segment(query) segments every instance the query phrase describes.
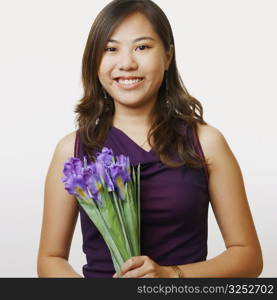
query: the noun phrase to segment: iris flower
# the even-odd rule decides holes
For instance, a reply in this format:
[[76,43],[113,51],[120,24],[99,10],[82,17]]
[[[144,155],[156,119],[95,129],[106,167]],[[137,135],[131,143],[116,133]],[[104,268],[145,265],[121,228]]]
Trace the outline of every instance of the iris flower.
[[131,257],[140,255],[140,164],[136,167],[130,165],[129,157],[122,155],[114,157],[112,149],[104,147],[101,152],[96,153],[96,161],[88,164],[85,155],[83,161],[78,158],[71,157],[65,162],[63,170],[64,175],[61,179],[67,192],[74,196],[98,229],[105,241],[110,251],[112,260],[117,273],[120,274],[121,265]]

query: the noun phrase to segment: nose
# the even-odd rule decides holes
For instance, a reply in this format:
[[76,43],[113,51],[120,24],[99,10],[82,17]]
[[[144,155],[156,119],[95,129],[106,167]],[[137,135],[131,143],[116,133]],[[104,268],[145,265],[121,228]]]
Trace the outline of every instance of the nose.
[[124,52],[119,58],[119,60],[118,65],[120,70],[127,71],[136,69],[138,66],[137,62],[133,54],[129,52]]

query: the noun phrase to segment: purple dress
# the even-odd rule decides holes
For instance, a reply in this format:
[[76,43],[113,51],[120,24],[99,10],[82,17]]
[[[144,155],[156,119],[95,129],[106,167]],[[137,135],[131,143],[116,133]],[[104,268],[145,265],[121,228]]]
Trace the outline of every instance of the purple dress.
[[[141,255],[147,255],[157,263],[161,265],[181,265],[206,260],[207,254],[207,240],[208,210],[210,198],[208,190],[208,173],[206,168],[200,169],[195,169],[187,167],[169,168],[163,164],[152,150],[146,151],[137,144],[122,131],[114,126],[110,129],[104,145],[113,150],[114,155],[123,154],[130,157],[130,163],[134,165],[141,164]],[[85,278],[98,278],[111,277],[115,272],[109,250],[98,230],[78,203],[83,241],[83,251],[86,256],[87,263],[83,266],[83,274]],[[190,128],[187,132],[197,152],[203,157],[203,153],[196,132]],[[77,133],[74,156],[83,159],[82,144]]]

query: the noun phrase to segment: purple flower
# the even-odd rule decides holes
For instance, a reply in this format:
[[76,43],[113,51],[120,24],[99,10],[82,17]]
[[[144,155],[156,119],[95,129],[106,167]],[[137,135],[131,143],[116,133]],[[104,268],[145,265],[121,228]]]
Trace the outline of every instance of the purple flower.
[[123,179],[124,183],[125,183],[131,180],[130,176],[131,172],[129,157],[121,154],[122,155],[116,156],[116,160],[119,165],[122,166],[122,167],[124,171],[124,177]]
[[97,203],[101,203],[101,195],[102,187],[101,180],[97,171],[94,167],[94,164],[91,164],[84,168],[84,175],[83,173],[84,182],[87,188],[91,194],[91,197],[95,199]]
[[76,191],[75,190],[77,186],[81,188],[85,191],[86,191],[86,187],[85,183],[83,179],[83,174],[82,163],[80,159],[76,158],[69,158],[67,162],[64,164],[63,173],[65,175],[62,179],[62,182],[64,182],[65,188],[68,192],[68,193],[73,195],[77,195]]
[[131,180],[130,173],[130,167],[129,158],[124,156],[125,155],[121,155],[116,157],[117,159],[116,163],[111,165],[110,168],[110,172],[112,180],[121,200],[125,199],[125,186],[127,182]]
[[114,185],[110,176],[109,168],[106,166],[100,161],[101,162],[97,161],[96,162],[92,164],[92,167],[95,175],[96,173],[99,178],[99,180],[103,179],[104,182],[109,192],[110,191],[114,191]]
[[131,180],[130,173],[131,175],[129,157],[122,155],[116,156],[116,161],[111,148],[104,147],[101,152],[96,153],[96,161],[89,164],[87,164],[87,160],[85,156],[83,158],[83,162],[78,158],[70,158],[64,165],[63,172],[65,176],[61,179],[65,184],[65,188],[69,194],[78,195],[95,199],[100,204],[102,200],[103,188],[106,188],[108,192],[117,191],[119,195],[120,199],[124,200],[125,188],[126,183]]
[[97,162],[98,162],[102,163],[105,167],[109,167],[113,162],[114,164],[114,158],[112,149],[106,148],[108,147],[103,147],[102,151],[96,153],[96,158]]

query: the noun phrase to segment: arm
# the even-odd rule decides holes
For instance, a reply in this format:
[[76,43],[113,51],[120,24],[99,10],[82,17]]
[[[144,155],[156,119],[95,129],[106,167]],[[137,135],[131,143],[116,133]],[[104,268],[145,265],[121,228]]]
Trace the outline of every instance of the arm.
[[215,128],[205,125],[199,125],[198,130],[198,135],[203,151],[208,163],[209,179],[209,188],[212,208],[224,240],[226,248],[224,252],[213,258],[206,261],[183,265],[179,266],[185,275],[185,277],[257,277],[261,274],[263,266],[263,261],[261,249],[248,203],[241,171],[239,166],[223,135]]
[[67,193],[61,180],[64,161],[75,154],[73,152],[76,132],[73,132],[62,139],[57,145],[46,177],[44,195],[44,204],[42,225],[41,232],[39,250],[37,260],[37,271],[38,277],[82,277],[69,265],[68,260],[71,243],[78,215],[77,202],[75,198]]

